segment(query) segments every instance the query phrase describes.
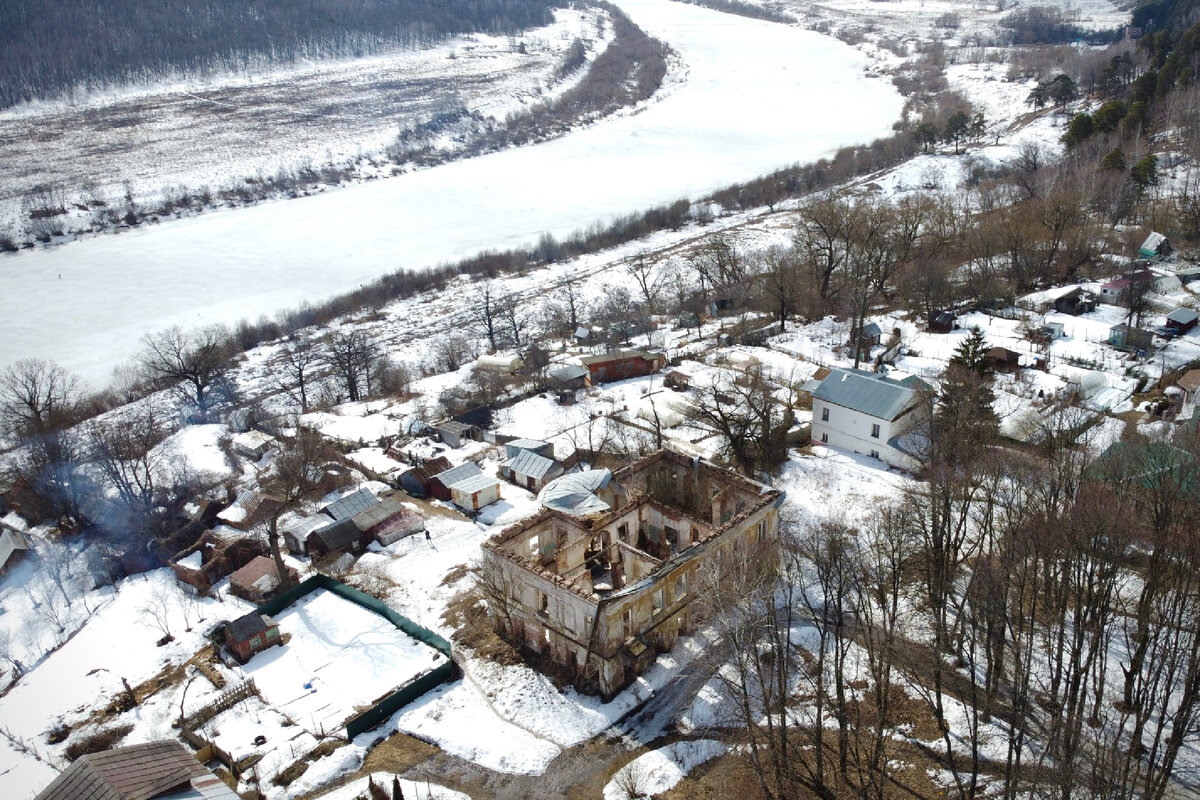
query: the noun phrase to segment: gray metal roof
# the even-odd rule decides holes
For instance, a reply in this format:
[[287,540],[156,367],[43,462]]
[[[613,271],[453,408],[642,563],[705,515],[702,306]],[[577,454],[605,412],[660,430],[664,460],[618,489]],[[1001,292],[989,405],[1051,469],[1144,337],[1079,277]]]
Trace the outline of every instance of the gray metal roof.
[[540,448],[545,447],[548,443],[544,441],[526,438],[519,438],[506,443],[506,447],[510,447],[525,450],[536,450]]
[[507,461],[502,465],[516,473],[536,479],[544,477],[553,467],[555,462],[532,451],[523,449],[519,451],[517,455]]
[[482,473],[478,466],[470,462],[468,462],[444,471],[433,476],[448,488],[458,482]]
[[1200,316],[1195,310],[1188,308],[1178,308],[1166,316],[1167,320],[1181,324],[1186,324],[1197,320]]
[[324,510],[331,515],[337,521],[348,519],[378,504],[379,500],[369,489],[362,488],[326,506]]
[[405,512],[407,509],[400,497],[394,496],[382,500],[377,504],[353,517],[353,521],[360,530],[366,531],[385,521],[390,517]]
[[833,369],[830,374],[813,393],[814,400],[820,400],[884,420],[894,420],[912,401],[917,390],[914,386],[871,372],[849,369]]
[[594,493],[606,487],[612,478],[612,472],[606,469],[570,473],[558,478],[546,485],[538,495],[538,500],[541,505],[576,516],[581,516],[611,510],[610,505],[597,497]]
[[3,526],[0,530],[0,569],[4,568],[16,552],[30,550],[30,545],[25,535],[14,529]]
[[250,612],[230,622],[228,626],[229,635],[238,641],[245,641],[257,634],[266,630],[276,624],[273,619],[257,612]]
[[552,369],[548,371],[548,375],[558,381],[566,382],[587,376],[590,372],[585,368],[578,365],[564,365]]
[[466,478],[450,485],[449,488],[455,491],[463,492],[469,494],[499,485],[499,481],[495,478],[481,472],[477,475]]
[[865,324],[862,328],[862,337],[866,338],[882,336],[882,330],[878,324],[874,322]]

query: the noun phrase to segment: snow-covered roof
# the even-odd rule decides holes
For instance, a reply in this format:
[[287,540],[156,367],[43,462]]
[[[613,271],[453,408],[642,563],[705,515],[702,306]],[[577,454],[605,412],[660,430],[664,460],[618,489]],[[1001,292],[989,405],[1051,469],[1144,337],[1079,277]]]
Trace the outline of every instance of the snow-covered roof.
[[882,375],[855,369],[833,369],[830,374],[813,393],[814,398],[884,420],[893,420],[910,404],[916,392],[915,381],[898,381]]
[[609,504],[597,497],[595,492],[607,487],[613,475],[609,469],[601,469],[570,473],[552,481],[544,487],[537,497],[540,505],[575,516],[582,516],[611,510]]
[[175,564],[191,570],[198,570],[202,568],[202,551],[198,549],[188,555],[175,561]]

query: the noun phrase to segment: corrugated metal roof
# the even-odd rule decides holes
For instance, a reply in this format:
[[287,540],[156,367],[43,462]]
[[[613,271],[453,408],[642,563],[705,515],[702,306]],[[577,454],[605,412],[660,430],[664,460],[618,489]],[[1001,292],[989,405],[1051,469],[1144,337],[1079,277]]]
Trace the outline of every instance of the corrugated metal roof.
[[499,482],[496,478],[480,473],[480,474],[466,478],[449,486],[450,490],[470,494],[495,486],[499,486]]
[[606,487],[612,478],[612,473],[606,469],[570,473],[556,479],[545,486],[538,496],[538,500],[541,505],[558,510],[571,515],[580,516],[611,510],[611,506],[596,496],[595,492]]
[[367,531],[392,516],[404,512],[406,508],[401,498],[397,497],[390,497],[382,500],[374,506],[354,516],[352,521],[361,531]]
[[440,473],[434,476],[438,480],[447,488],[458,482],[482,473],[478,466],[470,462],[468,462]]
[[347,547],[362,538],[363,534],[354,523],[352,519],[343,519],[329,524],[313,532],[310,536],[316,536],[328,551],[337,551]]
[[504,463],[503,466],[518,474],[537,479],[544,477],[553,467],[555,462],[530,450],[520,450],[518,454]]
[[544,441],[526,438],[519,438],[506,443],[506,447],[510,447],[525,450],[536,450],[540,448],[545,447],[548,443]]
[[370,508],[380,501],[369,489],[363,488],[326,506],[324,510],[331,515],[337,521],[348,519]]
[[548,375],[558,381],[567,382],[588,376],[589,372],[586,368],[576,365],[564,365],[549,370]]
[[1200,315],[1195,310],[1188,308],[1178,308],[1167,315],[1167,320],[1181,324],[1187,324],[1200,318]]
[[910,404],[915,394],[915,388],[890,378],[866,371],[849,369],[832,369],[829,375],[812,394],[814,398],[884,420],[893,420]]

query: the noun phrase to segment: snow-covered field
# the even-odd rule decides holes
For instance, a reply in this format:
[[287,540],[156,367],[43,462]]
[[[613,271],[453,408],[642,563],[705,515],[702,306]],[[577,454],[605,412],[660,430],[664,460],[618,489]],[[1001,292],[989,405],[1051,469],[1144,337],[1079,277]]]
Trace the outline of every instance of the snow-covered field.
[[264,73],[208,76],[173,83],[117,89],[64,101],[32,103],[0,111],[0,231],[21,212],[20,197],[35,184],[60,185],[71,200],[81,200],[90,192],[112,204],[120,202],[128,187],[138,204],[153,204],[168,187],[183,187],[194,192],[205,186],[215,193],[231,182],[274,175],[277,171],[344,163],[382,152],[404,127],[423,123],[438,114],[462,108],[497,120],[557,95],[574,84],[575,75],[557,81],[554,74],[564,52],[576,38],[592,42],[592,56],[606,45],[613,27],[604,25],[605,36],[597,37],[597,25],[606,15],[599,10],[559,9],[554,23],[519,36],[481,35],[461,36],[433,46],[350,60],[301,64]]
[[399,267],[421,268],[487,249],[530,244],[545,232],[560,236],[630,211],[706,191],[888,133],[901,108],[901,98],[886,81],[864,76],[865,57],[839,41],[800,29],[728,15],[667,0],[624,0],[619,4],[645,31],[671,44],[681,59],[658,98],[641,112],[609,120],[554,141],[300,199],[211,214],[0,259],[0,288],[11,311],[0,320],[0,364],[31,355],[53,359],[99,386],[115,366],[137,351],[140,334],[176,324],[187,326],[259,316],[345,291]]
[[281,633],[292,636],[286,647],[271,648],[254,656],[243,669],[255,682],[266,700],[310,730],[336,732],[354,712],[446,662],[446,656],[405,634],[387,620],[326,590],[318,590],[300,599],[276,617]]

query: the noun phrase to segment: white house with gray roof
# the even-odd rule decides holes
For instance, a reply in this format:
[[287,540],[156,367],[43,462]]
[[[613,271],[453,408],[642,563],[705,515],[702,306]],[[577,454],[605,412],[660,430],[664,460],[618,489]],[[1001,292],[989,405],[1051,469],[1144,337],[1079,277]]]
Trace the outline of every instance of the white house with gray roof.
[[830,373],[812,393],[813,407],[812,441],[875,458],[895,467],[912,470],[919,466],[919,425],[929,419],[930,406],[927,384],[914,377],[898,380],[868,371],[849,369],[832,369]]

